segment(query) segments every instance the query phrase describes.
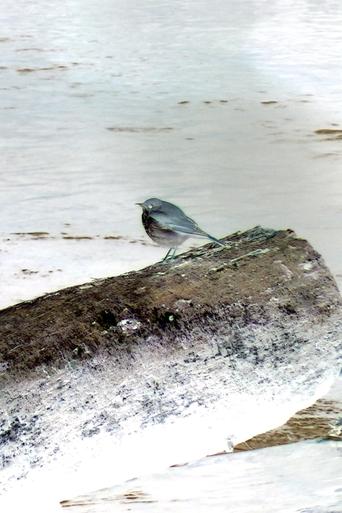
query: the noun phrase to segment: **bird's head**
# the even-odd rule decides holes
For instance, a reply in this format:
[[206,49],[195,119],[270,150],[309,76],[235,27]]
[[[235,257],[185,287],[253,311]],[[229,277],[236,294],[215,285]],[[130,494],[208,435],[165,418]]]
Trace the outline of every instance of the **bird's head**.
[[143,209],[143,211],[149,212],[153,210],[155,210],[161,207],[162,203],[162,201],[157,198],[151,198],[141,203],[135,203],[138,205]]

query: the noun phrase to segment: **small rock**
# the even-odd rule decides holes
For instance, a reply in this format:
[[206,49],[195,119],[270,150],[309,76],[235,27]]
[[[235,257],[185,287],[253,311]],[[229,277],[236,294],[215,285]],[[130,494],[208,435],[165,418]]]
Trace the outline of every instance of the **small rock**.
[[184,310],[190,306],[191,306],[192,302],[192,300],[178,299],[174,304],[175,309],[179,311],[180,310]]
[[133,332],[140,328],[141,324],[141,322],[135,319],[126,319],[119,321],[117,324],[117,326],[121,328],[124,333],[128,333]]

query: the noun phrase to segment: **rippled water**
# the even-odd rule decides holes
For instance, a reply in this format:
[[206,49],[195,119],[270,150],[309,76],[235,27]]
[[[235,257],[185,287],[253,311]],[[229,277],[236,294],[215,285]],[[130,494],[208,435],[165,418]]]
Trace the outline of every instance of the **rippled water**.
[[[341,129],[341,41],[342,5],[333,1],[214,1],[209,4],[205,0],[183,2],[114,0],[100,2],[72,0],[68,1],[2,1],[1,71],[1,186],[2,224],[1,280],[8,293],[0,299],[3,305],[66,285],[135,268],[160,258],[160,249],[141,245],[140,240],[145,239],[135,202],[155,194],[178,203],[206,229],[219,236],[257,224],[292,228],[310,240],[323,254],[341,284],[341,229],[342,209],[341,142],[339,133],[317,134],[316,129]],[[44,241],[26,232],[47,232]],[[123,236],[123,241],[101,239],[107,235]],[[87,235],[94,240],[62,239]]]
[[[146,241],[135,202],[154,195],[176,202],[216,237],[259,224],[275,227],[292,227],[319,249],[342,286],[341,224],[342,218],[342,128],[341,53],[342,4],[331,0],[280,0],[214,1],[104,0],[100,3],[89,0],[16,0],[3,0],[0,9],[2,31],[0,36],[1,210],[0,280],[2,284],[1,307],[51,290],[140,267],[159,259],[163,252]],[[310,463],[311,444],[300,447],[305,472],[314,474],[319,467],[318,458]],[[286,460],[295,458],[296,450],[287,449],[282,492],[293,500]],[[316,508],[299,511],[326,512],[328,503],[317,498]],[[215,498],[223,509],[232,501],[218,491]],[[200,511],[201,501],[188,502],[187,511]],[[277,449],[267,449],[262,454],[277,462]],[[256,499],[248,494],[249,505],[235,511],[247,512]],[[301,503],[295,499],[286,511],[298,511]],[[331,491],[331,504],[337,501],[336,488]],[[245,487],[255,487],[252,476]],[[277,493],[272,483],[267,493]],[[222,477],[220,464],[216,466],[217,475]],[[285,511],[279,504],[272,511]]]

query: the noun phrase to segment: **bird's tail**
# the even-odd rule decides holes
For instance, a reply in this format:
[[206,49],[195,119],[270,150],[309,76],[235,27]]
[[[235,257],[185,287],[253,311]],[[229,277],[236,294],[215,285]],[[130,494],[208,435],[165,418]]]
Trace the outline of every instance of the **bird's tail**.
[[225,244],[214,237],[208,234],[206,234],[206,237],[217,244],[222,247],[226,247],[226,245]]

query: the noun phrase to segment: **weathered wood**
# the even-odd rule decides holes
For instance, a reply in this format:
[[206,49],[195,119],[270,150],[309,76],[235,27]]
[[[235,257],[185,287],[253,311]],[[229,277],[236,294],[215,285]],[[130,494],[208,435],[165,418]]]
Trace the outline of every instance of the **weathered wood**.
[[228,320],[230,341],[217,349],[228,356],[231,352],[244,354],[244,344],[235,328],[250,325],[264,326],[289,320],[293,323],[304,316],[318,323],[340,311],[341,301],[335,282],[319,256],[306,241],[298,238],[290,231],[265,230],[258,228],[226,238],[231,248],[223,249],[210,245],[184,254],[167,264],[158,263],[143,270],[71,288],[11,307],[0,312],[0,363],[3,377],[27,372],[43,364],[50,366],[62,366],[69,362],[90,357],[101,349],[118,358],[123,353],[131,354],[137,344],[169,345],[185,336],[189,336],[201,326],[205,326],[208,333],[222,334],[222,319]]
[[[9,483],[28,472],[32,466],[42,466],[58,457],[70,462],[69,453],[80,441],[102,435],[111,438],[109,454],[117,454],[111,444],[127,441],[123,460],[126,468],[131,461],[132,475],[137,475],[147,459],[161,456],[167,464],[179,463],[222,450],[282,422],[317,396],[317,387],[325,384],[336,371],[341,342],[342,311],[341,298],[333,278],[318,253],[304,240],[297,238],[293,232],[256,229],[226,237],[228,248],[217,248],[210,244],[184,254],[167,264],[158,263],[142,270],[64,290],[0,311],[0,411],[6,412],[0,419],[1,461]],[[131,436],[144,436],[157,425],[167,430],[167,443],[150,438],[153,442],[131,444]],[[116,455],[114,470],[123,466]],[[105,450],[103,438],[96,450]]]
[[274,429],[258,435],[235,446],[234,452],[252,450],[280,445],[315,439],[342,441],[342,424],[341,420],[342,412],[342,402],[326,399],[320,399],[311,406],[305,409],[299,411],[293,416],[283,425]]

